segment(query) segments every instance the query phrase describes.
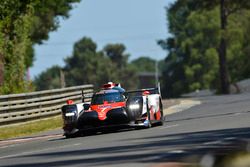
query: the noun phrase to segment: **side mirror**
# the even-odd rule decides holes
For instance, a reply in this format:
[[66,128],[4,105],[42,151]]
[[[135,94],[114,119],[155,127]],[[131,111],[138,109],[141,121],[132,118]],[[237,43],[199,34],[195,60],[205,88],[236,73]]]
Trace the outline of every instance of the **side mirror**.
[[123,94],[126,100],[128,99],[128,93],[124,92],[126,93]]
[[84,110],[88,110],[90,108],[90,104],[83,104]]

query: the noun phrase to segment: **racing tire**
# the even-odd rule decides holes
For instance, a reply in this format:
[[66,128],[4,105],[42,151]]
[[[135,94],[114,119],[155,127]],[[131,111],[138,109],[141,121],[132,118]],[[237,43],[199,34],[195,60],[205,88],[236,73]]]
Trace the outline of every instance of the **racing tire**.
[[72,138],[79,137],[80,133],[78,132],[69,134],[65,133],[64,135],[66,139]]
[[165,118],[164,115],[163,111],[163,107],[162,103],[161,98],[159,98],[160,106],[161,118],[158,124],[159,126],[163,126]]
[[150,110],[148,106],[148,98],[146,102],[147,108],[147,112],[148,122],[145,126],[145,128],[151,128],[152,126],[152,124],[150,116]]
[[67,139],[76,137],[76,135],[72,134],[64,134],[65,138]]
[[152,127],[152,123],[149,117],[148,124],[146,127],[147,128],[151,128]]
[[163,126],[164,122],[165,121],[161,120],[156,124],[159,126]]

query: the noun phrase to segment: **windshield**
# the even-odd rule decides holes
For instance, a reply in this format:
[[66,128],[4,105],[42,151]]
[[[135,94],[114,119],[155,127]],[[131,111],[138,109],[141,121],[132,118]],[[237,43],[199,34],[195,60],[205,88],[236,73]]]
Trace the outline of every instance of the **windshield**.
[[125,100],[124,96],[120,93],[108,93],[106,94],[96,94],[93,96],[91,104],[93,105],[104,104],[104,101],[109,102],[107,103],[122,102]]

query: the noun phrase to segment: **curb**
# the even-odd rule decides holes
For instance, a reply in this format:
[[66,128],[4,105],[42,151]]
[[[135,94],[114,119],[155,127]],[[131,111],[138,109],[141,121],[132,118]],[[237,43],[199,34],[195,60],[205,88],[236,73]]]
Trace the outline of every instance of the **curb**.
[[178,104],[176,105],[171,106],[163,110],[164,114],[164,115],[168,115],[173,114],[179,112],[181,112],[197,105],[200,105],[201,103],[201,101],[195,100],[189,100],[183,99],[185,100],[180,100]]

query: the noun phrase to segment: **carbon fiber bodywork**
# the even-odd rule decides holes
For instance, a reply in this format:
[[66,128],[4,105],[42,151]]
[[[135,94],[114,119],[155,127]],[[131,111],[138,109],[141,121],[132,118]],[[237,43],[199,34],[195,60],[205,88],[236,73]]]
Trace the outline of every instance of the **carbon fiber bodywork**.
[[127,112],[125,108],[115,108],[117,109],[113,109],[107,112],[105,120],[101,120],[98,118],[98,114],[96,111],[84,112],[79,116],[77,123],[77,128],[79,129],[83,129],[86,127],[95,127],[112,125],[119,124],[125,124],[130,122],[128,111]]

